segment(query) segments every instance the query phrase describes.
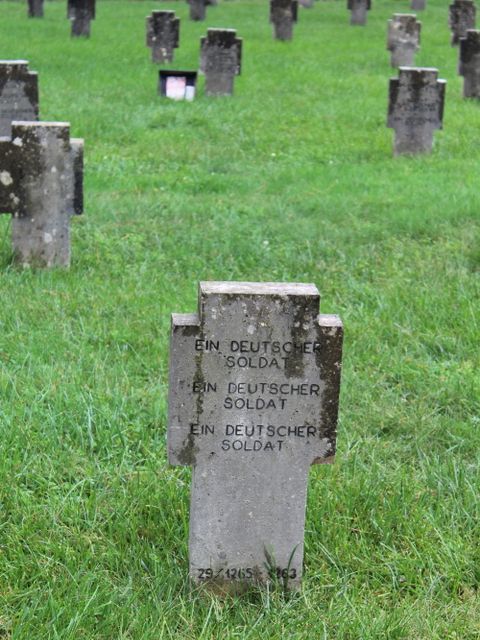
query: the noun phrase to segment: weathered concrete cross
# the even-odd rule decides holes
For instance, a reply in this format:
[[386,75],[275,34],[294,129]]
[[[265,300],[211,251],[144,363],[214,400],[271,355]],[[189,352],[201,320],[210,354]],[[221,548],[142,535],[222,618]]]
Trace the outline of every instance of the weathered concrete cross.
[[285,587],[298,587],[302,574],[305,512],[308,472],[312,464],[332,461],[335,451],[343,327],[337,315],[319,315],[319,294],[316,286],[307,284],[202,282],[199,288],[199,313],[172,316],[168,434],[168,449],[171,465],[193,465],[190,517],[190,576],[195,583],[203,584],[216,591],[238,592],[253,584],[261,584],[278,577]]
[[432,150],[434,130],[442,128],[446,81],[438,78],[438,70],[433,68],[421,68],[399,67],[399,78],[390,78],[387,126],[395,130],[394,155],[428,152]]
[[467,98],[480,98],[480,31],[476,30],[467,30],[465,37],[460,39],[459,56],[459,75],[463,76],[464,80],[463,91],[463,96]]
[[83,209],[83,140],[70,139],[69,123],[27,122],[13,122],[11,139],[0,138],[0,212],[12,214],[12,241],[16,261],[21,264],[43,267],[68,266],[70,261],[69,219],[72,214],[81,214]]
[[28,17],[43,17],[44,13],[43,8],[44,0],[28,0]]
[[366,24],[367,20],[367,13],[371,8],[371,0],[347,0],[347,8],[351,11],[351,15],[350,24],[354,25],[358,25],[362,26]]
[[31,121],[37,120],[39,115],[38,73],[28,71],[28,62],[24,60],[1,60],[0,65],[0,137],[10,136],[11,130],[12,120]]
[[209,96],[233,94],[234,78],[241,73],[242,48],[242,39],[236,37],[236,31],[232,29],[219,29],[213,28],[207,30],[207,36],[201,37],[200,48],[200,66],[199,71],[205,75],[205,94]]
[[157,63],[169,62],[173,61],[174,53],[174,49],[179,47],[179,35],[180,19],[176,17],[174,11],[152,11],[152,14],[146,18],[146,41],[147,47],[151,48],[152,54],[152,62]]
[[476,6],[474,0],[455,0],[449,7],[449,26],[451,30],[451,43],[453,47],[459,43],[460,38],[465,37],[467,30],[471,29],[475,29],[476,11]]
[[90,24],[91,20],[95,19],[95,10],[96,0],[68,0],[67,11],[67,16],[70,21],[71,19],[71,37],[90,37]]
[[395,68],[401,66],[413,66],[415,55],[419,48],[421,28],[421,24],[413,14],[394,14],[392,19],[388,21],[387,49],[391,52],[391,66]]
[[273,25],[274,29],[274,38],[278,40],[287,41],[292,39],[293,31],[293,24],[297,22],[298,18],[298,4],[297,0],[270,0],[270,21]]

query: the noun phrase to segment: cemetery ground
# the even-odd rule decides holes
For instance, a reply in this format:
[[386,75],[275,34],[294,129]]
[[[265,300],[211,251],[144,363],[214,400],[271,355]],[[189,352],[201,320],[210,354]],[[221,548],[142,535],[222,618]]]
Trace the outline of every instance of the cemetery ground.
[[[392,158],[392,131],[385,127],[388,80],[393,74],[385,46],[387,19],[395,12],[409,11],[407,1],[375,0],[366,27],[351,27],[344,2],[318,1],[312,10],[301,10],[292,43],[273,42],[265,1],[236,0],[208,8],[205,23],[189,23],[187,3],[119,0],[100,1],[90,40],[71,40],[64,2],[46,2],[44,20],[28,20],[25,3],[3,1],[0,6],[2,59],[26,58],[39,74],[41,120],[71,121],[72,136],[85,138],[85,216],[72,221],[72,267],[68,270],[22,270],[11,265],[10,216],[0,217],[0,269],[0,637],[18,640],[37,638],[145,640],[156,639],[280,638],[473,640],[480,637],[479,433],[480,103],[462,99],[456,49],[450,46],[446,2],[431,0],[422,14],[422,41],[416,64],[438,67],[447,84],[444,130],[436,133],[432,156]],[[313,467],[310,473],[303,590],[284,594],[281,583],[243,597],[223,600],[194,591],[188,585],[188,517],[191,469],[168,467],[165,451],[169,313],[195,309],[198,280],[315,282],[322,295],[322,313],[339,313],[345,325],[344,361],[336,464]],[[232,98],[205,98],[201,90],[193,103],[163,101],[156,94],[157,70],[144,43],[146,15],[158,8],[174,9],[181,18],[180,45],[171,68],[197,69],[199,40],[209,26],[235,28],[244,41],[244,65]]]

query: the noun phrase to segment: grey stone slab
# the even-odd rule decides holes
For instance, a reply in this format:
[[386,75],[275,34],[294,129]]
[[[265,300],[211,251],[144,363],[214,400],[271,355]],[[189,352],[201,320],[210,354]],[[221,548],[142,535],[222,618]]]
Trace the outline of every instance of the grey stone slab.
[[189,15],[191,20],[196,21],[201,21],[205,20],[206,16],[206,8],[207,4],[208,4],[206,0],[187,0],[189,4]]
[[36,17],[40,18],[44,16],[44,0],[28,0],[28,17]]
[[199,72],[205,75],[205,92],[207,96],[233,95],[234,77],[241,74],[242,46],[242,39],[236,37],[236,31],[231,29],[208,29],[207,36],[202,37],[200,43],[200,63]]
[[414,66],[415,53],[419,50],[421,27],[421,23],[417,21],[416,16],[411,14],[394,14],[393,18],[388,21],[387,49],[391,52],[391,66],[395,68],[402,66]]
[[415,11],[418,11],[425,10],[426,6],[426,0],[411,0],[410,8]]
[[278,578],[285,588],[298,588],[302,573],[306,495],[309,469],[312,464],[331,462],[335,453],[343,328],[339,316],[318,314],[320,297],[317,288],[310,284],[202,282],[200,286],[198,314],[172,314],[168,432],[168,452],[171,465],[193,465],[190,514],[190,578],[215,592],[238,593],[255,584],[261,585]]
[[70,139],[69,124],[56,122],[16,122],[12,123],[11,138],[0,138],[0,212],[12,214],[12,242],[16,262],[24,266],[29,265],[39,267],[70,266],[70,253],[69,223],[71,215],[81,214],[83,210],[83,140]]
[[460,39],[459,44],[459,64],[458,69],[459,75],[463,76],[464,80],[463,87],[463,96],[466,98],[480,98],[480,30],[467,30],[465,37]]
[[451,43],[453,47],[459,43],[460,38],[465,37],[467,30],[475,29],[476,11],[476,6],[473,0],[455,0],[449,7],[449,26],[451,30]]
[[394,155],[424,153],[432,150],[434,130],[442,128],[446,81],[438,78],[438,70],[433,68],[419,68],[399,67],[399,77],[390,79],[390,90],[387,126],[395,130]]
[[71,23],[71,37],[90,37],[91,29],[91,21],[95,19],[96,7],[96,0],[68,0],[67,9],[67,16]]
[[146,18],[146,43],[152,52],[152,62],[157,63],[172,62],[174,55],[174,49],[179,47],[179,35],[180,19],[176,17],[174,11],[152,11],[152,14]]
[[351,14],[350,24],[362,26],[366,24],[367,20],[367,13],[371,8],[371,0],[347,0],[347,7]]
[[28,61],[22,60],[0,60],[0,136],[10,136],[11,130],[11,124],[13,120],[37,120],[39,116],[38,74],[28,70]]
[[293,35],[293,25],[298,19],[298,4],[297,0],[270,0],[270,21],[273,25],[273,34],[275,39],[285,41],[291,40]]

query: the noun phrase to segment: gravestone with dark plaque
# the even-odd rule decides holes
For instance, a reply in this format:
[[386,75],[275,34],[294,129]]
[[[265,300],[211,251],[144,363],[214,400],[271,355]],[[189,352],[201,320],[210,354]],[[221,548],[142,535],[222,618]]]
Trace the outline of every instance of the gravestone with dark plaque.
[[367,21],[367,11],[371,9],[371,0],[347,0],[347,7],[351,14],[350,24],[355,25],[365,25]]
[[419,68],[399,67],[399,77],[390,79],[389,104],[387,126],[395,130],[394,155],[430,152],[432,148],[434,130],[442,128],[446,81],[438,78],[438,70],[433,68]]
[[96,0],[68,0],[67,11],[67,16],[71,23],[71,37],[90,37],[90,23],[95,18]]
[[342,344],[342,325],[338,315],[319,315],[319,291],[312,284],[202,282],[200,286],[198,313],[172,316],[168,434],[169,462],[174,465],[191,465],[193,469],[190,511],[190,575],[192,580],[216,592],[238,593],[253,585],[261,585],[277,578],[285,588],[296,588],[301,583],[307,482],[310,465],[334,461]]
[[179,47],[179,35],[180,19],[176,17],[174,11],[162,11],[152,11],[152,14],[146,18],[146,41],[147,47],[151,48],[152,54],[152,62],[157,63],[172,62],[174,55],[174,49]]
[[417,20],[415,15],[409,14],[394,14],[393,18],[388,21],[388,27],[387,48],[391,53],[391,66],[395,68],[401,66],[413,66],[415,54],[419,48],[421,28],[421,23]]
[[10,136],[11,130],[11,124],[13,120],[24,120],[33,121],[38,119],[39,115],[38,73],[28,71],[28,61],[22,60],[2,60],[0,64],[0,136]]
[[205,94],[209,96],[233,95],[234,77],[241,74],[242,44],[242,39],[236,37],[236,31],[231,29],[212,29],[207,30],[207,36],[201,37],[200,50],[200,73],[205,74]]
[[205,20],[206,14],[206,7],[208,3],[206,0],[187,0],[189,4],[189,15],[191,20],[196,21],[201,21]]
[[459,54],[459,75],[463,76],[464,80],[463,89],[463,96],[466,98],[480,98],[480,30],[467,30],[465,37],[460,39]]
[[81,214],[83,209],[83,140],[70,139],[69,123],[27,122],[14,121],[10,138],[0,138],[0,213],[12,213],[12,242],[16,263],[40,267],[68,266],[70,262],[69,222],[71,214]]
[[426,0],[411,0],[410,8],[415,11],[418,11],[425,10],[426,4]]
[[451,30],[451,43],[453,47],[459,43],[460,38],[465,37],[467,30],[475,29],[476,11],[476,6],[474,0],[455,0],[449,7],[449,26]]
[[39,17],[39,18],[44,16],[44,0],[28,0],[28,17]]
[[287,41],[292,39],[293,31],[293,24],[298,20],[298,4],[297,0],[270,0],[270,21],[273,25],[274,38],[278,40]]

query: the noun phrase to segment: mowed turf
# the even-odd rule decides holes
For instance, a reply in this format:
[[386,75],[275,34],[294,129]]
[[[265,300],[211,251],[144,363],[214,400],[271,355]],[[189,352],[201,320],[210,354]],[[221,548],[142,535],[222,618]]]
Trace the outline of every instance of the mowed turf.
[[[407,1],[375,0],[365,28],[351,27],[344,1],[318,1],[312,10],[301,9],[292,43],[273,42],[266,0],[232,0],[208,9],[206,23],[189,23],[187,3],[126,0],[99,0],[91,40],[70,40],[65,2],[46,2],[44,20],[27,20],[25,2],[0,2],[1,59],[24,58],[39,72],[42,120],[70,121],[72,135],[85,138],[85,217],[72,220],[72,266],[70,270],[20,270],[12,265],[9,216],[0,219],[0,639],[122,640],[257,638],[361,640],[473,640],[480,637],[479,427],[480,103],[462,100],[456,50],[449,45],[446,0],[427,0],[418,65],[438,67],[447,83],[444,131],[437,132],[432,156],[392,159],[392,131],[385,127],[388,79],[393,74],[385,46],[387,17],[408,9]],[[336,465],[311,468],[307,514],[304,588],[290,596],[277,587],[224,601],[197,593],[188,584],[188,522],[190,469],[168,467],[165,454],[169,313],[195,311],[198,279],[315,282],[322,294],[322,312],[340,314],[345,324],[344,363]],[[180,48],[171,67],[196,69],[200,38],[209,26],[235,28],[244,41],[244,72],[236,81],[234,98],[204,98],[202,78],[195,103],[166,102],[156,95],[157,70],[144,43],[145,15],[158,8],[174,9],[181,18]]]

